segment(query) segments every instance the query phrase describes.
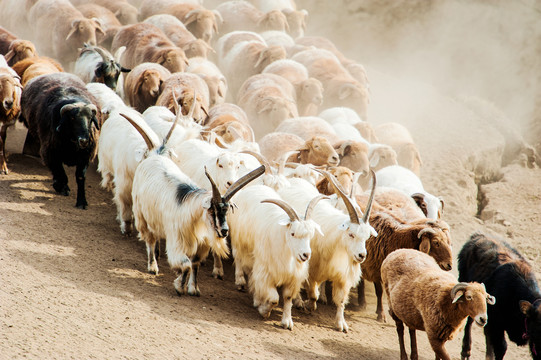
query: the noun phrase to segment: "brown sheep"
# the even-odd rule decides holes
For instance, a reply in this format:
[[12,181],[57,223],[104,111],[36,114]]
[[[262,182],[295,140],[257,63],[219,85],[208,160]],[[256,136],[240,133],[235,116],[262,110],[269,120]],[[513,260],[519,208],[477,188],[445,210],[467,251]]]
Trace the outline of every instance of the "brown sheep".
[[8,174],[8,170],[6,160],[5,145],[7,132],[7,128],[15,123],[18,118],[21,111],[21,107],[20,103],[21,97],[21,89],[22,87],[15,72],[8,67],[3,58],[1,58],[0,65],[0,137],[0,174]]
[[105,8],[109,10],[116,16],[120,23],[124,25],[137,23],[138,9],[134,6],[129,3],[125,0],[70,0],[76,6],[88,3],[96,4]]
[[194,74],[188,73],[175,73],[163,82],[160,88],[160,94],[156,102],[156,106],[162,106],[166,107],[171,111],[175,113],[175,100],[180,105],[183,115],[187,115],[192,106],[195,97],[196,104],[193,110],[193,119],[199,123],[203,123],[208,116],[209,106],[209,94],[208,87],[203,79]]
[[27,40],[17,39],[10,44],[8,53],[6,53],[5,57],[8,65],[12,66],[19,61],[29,58],[33,57],[38,56],[36,49],[34,45],[31,41]]
[[123,67],[132,68],[144,62],[153,62],[162,65],[172,73],[179,72],[183,72],[188,64],[188,60],[183,50],[178,47],[157,27],[148,23],[137,23],[139,24],[130,25],[123,27],[119,30],[113,39],[111,50],[114,54],[121,46],[126,46],[126,50],[121,57],[120,62]]
[[46,74],[50,74],[58,72],[63,72],[64,70],[62,66],[52,58],[41,56],[37,56],[35,57],[27,58],[16,63],[13,68],[21,78],[21,83],[23,87],[32,79],[38,76]]
[[222,18],[219,12],[215,10],[214,11],[206,9],[203,6],[190,4],[175,4],[167,7],[162,11],[165,13],[170,14],[176,17],[183,22],[187,29],[197,38],[209,43],[211,42],[213,35],[218,33],[218,24],[222,22]]
[[426,331],[429,342],[436,355],[436,359],[450,360],[451,358],[445,348],[445,342],[452,339],[464,326],[468,317],[472,318],[479,326],[484,327],[488,322],[487,304],[493,305],[497,299],[487,293],[484,285],[475,282],[469,283],[458,282],[455,276],[448,272],[441,270],[433,258],[423,253],[409,249],[402,249],[393,252],[384,261],[381,269],[383,285],[389,300],[389,313],[395,321],[399,342],[401,359],[407,359],[404,341],[404,323],[409,329],[411,344],[411,359],[418,359],[416,336],[415,330]]
[[[9,50],[10,45],[13,41],[18,39],[18,37],[3,27],[0,26],[0,54],[5,55]],[[6,61],[8,61],[7,58]]]
[[225,142],[230,144],[239,138],[245,141],[250,142],[254,142],[255,140],[253,129],[247,124],[237,120],[235,116],[228,114],[223,114],[208,121],[208,125],[206,127],[207,130],[210,130],[221,137]]
[[210,108],[208,119],[202,124],[206,126],[211,124],[215,120],[213,119],[219,118],[224,115],[228,115],[233,116],[236,120],[245,124],[249,126],[249,121],[247,116],[244,110],[235,104],[229,103],[224,103],[216,105]]
[[401,191],[392,188],[378,187],[374,198],[377,203],[383,207],[386,212],[407,222],[409,222],[426,218],[425,214],[422,211],[417,205],[412,197],[407,195]]
[[105,35],[104,31],[97,20],[85,18],[82,13],[75,8],[68,0],[39,0],[30,10],[28,14],[29,22],[33,29],[36,36],[35,43],[43,49],[42,53],[53,57],[65,65],[76,59],[78,54],[78,48],[82,47],[84,43],[95,46],[97,43],[97,35]]
[[338,143],[340,139],[332,127],[324,120],[315,116],[306,116],[304,117],[290,118],[281,122],[274,131],[291,133],[295,134],[306,140],[311,138],[314,136],[321,136],[326,138],[332,144]]
[[125,79],[124,84],[125,101],[131,106],[141,113],[148,107],[155,105],[157,99],[160,94],[162,84],[171,74],[166,68],[161,65],[153,63],[143,63],[133,68],[131,72],[129,72]]
[[364,177],[368,177],[369,173],[368,145],[362,142],[355,141],[349,140],[345,140],[334,143],[334,147],[337,151],[340,157],[340,166],[347,167],[353,171],[362,173]]
[[121,22],[117,18],[113,12],[107,8],[97,4],[93,3],[86,3],[76,6],[76,7],[85,17],[91,19],[93,18],[98,20],[105,34],[102,38],[98,38],[98,43],[102,46],[106,48],[110,48],[111,46],[112,40],[118,31],[122,26]]
[[[365,261],[361,264],[362,278],[358,288],[359,304],[362,308],[366,306],[366,302],[364,294],[364,279],[373,282],[375,287],[377,299],[377,307],[376,312],[378,321],[385,321],[385,316],[383,312],[382,297],[383,293],[381,281],[381,265],[386,256],[396,249],[407,248],[415,249],[428,254],[432,256],[443,270],[452,270],[452,254],[449,227],[444,221],[424,219],[410,222],[406,222],[385,212],[374,212],[370,218],[370,223],[377,232],[377,237],[371,236],[366,242],[367,256]],[[363,200],[359,199],[358,203],[362,208]]]

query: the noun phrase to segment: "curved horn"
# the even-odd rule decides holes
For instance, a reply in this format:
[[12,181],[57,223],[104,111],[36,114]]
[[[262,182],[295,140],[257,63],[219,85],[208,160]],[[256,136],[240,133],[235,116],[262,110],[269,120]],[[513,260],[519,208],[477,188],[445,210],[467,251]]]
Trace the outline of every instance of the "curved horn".
[[287,159],[292,155],[300,152],[297,150],[293,150],[295,151],[289,151],[283,154],[281,158],[280,159],[278,171],[278,174],[281,175],[283,174],[285,166],[286,166]]
[[179,114],[181,114],[181,108],[176,95],[175,89],[173,87],[172,91],[173,103],[173,108],[175,112],[177,118],[178,116],[179,118]]
[[305,215],[304,218],[306,220],[310,219],[312,213],[316,205],[320,200],[325,199],[329,199],[329,197],[325,195],[319,195],[317,196],[311,200],[306,209]]
[[65,113],[66,112],[71,110],[80,106],[81,103],[73,103],[65,105],[60,109],[60,116],[63,117]]
[[[171,136],[181,117],[182,116],[180,112],[178,113],[177,113],[174,121],[169,131],[163,140],[163,145],[161,146],[165,146]],[[174,89],[172,93],[173,93],[174,101],[176,104],[176,99]]]
[[325,171],[318,171],[325,176],[334,189],[337,194],[341,197],[348,211],[351,223],[360,224],[359,218],[351,201],[345,194],[342,190],[340,184],[338,184],[333,176],[329,172]]
[[133,120],[127,115],[122,113],[119,113],[120,115],[130,122],[135,129],[140,133],[144,140],[149,150],[151,150],[155,148],[156,147],[146,132]]
[[367,203],[364,214],[362,219],[363,223],[368,224],[370,214],[372,206],[376,188],[376,176],[374,171],[370,169],[372,180],[372,187],[368,202]]
[[244,139],[242,135],[239,132],[234,126],[228,126],[227,129],[231,131],[236,137],[236,139],[242,139],[244,142]]
[[212,189],[212,201],[215,203],[220,203],[222,199],[218,188],[216,184],[208,172],[206,166],[204,168],[206,177],[207,177],[211,185]]
[[265,174],[268,175],[272,175],[271,166],[268,160],[261,154],[257,153],[253,151],[248,150],[244,150],[240,152],[243,153],[251,155],[257,159],[264,167],[265,165]]
[[229,145],[224,141],[222,137],[211,131],[210,131],[213,141],[211,141],[211,143],[213,142],[219,147],[225,149],[230,149]]
[[300,221],[300,220],[295,210],[288,204],[285,201],[277,199],[266,199],[261,201],[261,203],[271,203],[276,205],[282,208],[287,214],[292,222],[295,221]]
[[451,291],[451,298],[454,300],[451,302],[455,303],[458,299],[460,296],[457,297],[458,290],[459,291],[464,290],[469,285],[468,283],[460,282],[454,286]]
[[193,96],[193,100],[192,105],[187,116],[191,119],[193,119],[193,113],[194,113],[197,100],[196,96],[197,94],[197,93],[194,89]]
[[229,187],[226,193],[223,197],[224,202],[228,202],[231,197],[243,187],[255,179],[263,174],[266,168],[262,165],[239,179]]
[[100,55],[105,62],[110,61],[114,61],[114,59],[112,55],[105,50],[97,46],[96,46],[92,48],[95,51]]
[[423,228],[418,234],[418,239],[421,239],[423,235],[427,234],[425,233],[430,233],[434,235],[436,235],[436,231],[434,229],[430,228]]

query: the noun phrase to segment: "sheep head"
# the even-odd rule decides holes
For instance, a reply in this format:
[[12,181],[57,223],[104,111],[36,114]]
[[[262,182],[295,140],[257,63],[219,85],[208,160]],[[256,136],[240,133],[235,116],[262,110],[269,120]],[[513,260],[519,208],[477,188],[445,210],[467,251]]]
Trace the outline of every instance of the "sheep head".
[[480,284],[475,282],[469,283],[460,282],[454,286],[451,290],[450,296],[453,304],[457,304],[458,308],[464,313],[471,317],[479,326],[484,327],[487,323],[488,319],[487,310],[487,304],[494,305],[496,301],[495,297],[487,293],[484,284]]
[[294,117],[298,115],[297,110],[295,104],[288,100],[282,97],[267,96],[257,103],[257,106],[256,110],[259,117],[265,120],[268,124],[272,124],[274,128],[287,118]]
[[197,39],[186,43],[182,48],[188,58],[199,57],[208,58],[209,52],[215,52],[214,50],[208,43],[201,39]]
[[285,49],[281,46],[275,45],[264,49],[261,51],[255,64],[254,65],[254,69],[256,73],[261,73],[265,67],[275,61],[285,59],[287,58],[287,54]]
[[364,143],[350,140],[335,144],[334,146],[340,158],[340,166],[346,167],[353,171],[362,173],[363,176],[369,176],[368,146]]
[[21,109],[20,105],[21,95],[21,91],[22,87],[18,78],[10,74],[6,73],[2,73],[0,76],[0,93],[1,109],[0,113],[4,114],[5,118],[12,119],[16,119]]
[[390,146],[386,145],[380,145],[369,150],[368,156],[370,163],[370,168],[375,171],[379,170],[385,167],[398,164],[396,152]]
[[285,32],[289,32],[290,29],[288,23],[287,19],[285,14],[278,10],[273,10],[266,13],[259,18],[256,25],[259,32],[274,30]]
[[195,9],[186,14],[184,20],[184,24],[188,29],[196,38],[201,39],[207,43],[208,43],[212,40],[213,34],[218,33],[218,22],[222,23],[221,22],[221,15],[217,11],[213,11],[205,9]]
[[121,5],[115,13],[115,15],[122,25],[134,24],[138,23],[138,9],[134,6],[126,2],[120,2]]
[[71,141],[80,149],[84,149],[88,147],[93,139],[93,134],[91,128],[93,124],[96,130],[100,129],[98,118],[97,120],[98,110],[94,104],[89,104],[81,102],[76,102],[62,106],[57,115],[57,119],[54,124],[56,126],[55,131]]
[[300,151],[299,158],[301,164],[312,164],[317,166],[326,165],[333,166],[337,166],[339,162],[339,157],[337,153],[330,143],[326,138],[318,136],[314,136],[314,137],[306,141],[303,147],[297,150]]
[[202,95],[194,92],[193,90],[187,90],[180,93],[175,99],[175,95],[172,92],[168,102],[169,104],[167,107],[174,113],[176,113],[176,110],[173,105],[176,101],[180,104],[180,108],[183,115],[188,115],[189,111],[193,112],[192,113],[192,118],[198,123],[203,123],[208,115],[208,110],[204,104]]
[[[328,168],[328,171],[337,181],[342,187],[342,189],[351,189],[353,182],[353,172],[349,169],[345,167],[340,166]],[[321,180],[316,183],[316,187],[320,193],[326,195],[330,195],[334,194],[334,189],[327,179],[324,176]]]
[[[164,80],[160,72],[154,69],[147,69],[142,73],[137,82],[135,88],[135,93],[140,95],[145,99],[145,103],[150,104],[154,104],[159,95],[161,90],[161,86]],[[135,106],[135,103],[130,105]]]
[[5,60],[10,66],[24,59],[37,56],[37,52],[33,43],[27,40],[17,39],[12,41],[9,47],[8,51],[5,55]]
[[293,39],[304,36],[304,32],[306,29],[306,19],[308,16],[308,11],[304,9],[300,10],[282,9],[282,13],[286,16],[286,18],[289,28],[289,32]]
[[427,218],[435,220],[440,219],[443,213],[444,203],[443,199],[434,196],[430,194],[419,193],[415,193],[411,195],[414,200],[423,213]]
[[179,72],[184,72],[186,67],[188,64],[188,60],[183,50],[175,47],[176,48],[167,48],[161,49],[153,56],[152,62],[155,62],[163,66],[167,69],[172,73]]
[[210,76],[202,74],[196,74],[204,80],[208,87],[210,100],[209,105],[211,108],[215,105],[221,104],[225,102],[225,98],[227,91],[227,82],[224,76]]
[[365,122],[367,119],[367,109],[369,101],[369,95],[366,89],[359,83],[352,79],[339,85],[336,89],[336,93],[325,95],[329,99],[328,101],[334,106],[344,106],[349,107],[358,113]]
[[530,301],[520,300],[519,305],[520,311],[525,315],[526,319],[527,334],[529,338],[530,351],[533,355],[538,352],[541,347],[541,301],[537,300],[532,303],[528,302]]
[[310,103],[318,106],[322,104],[323,100],[323,87],[322,83],[318,80],[314,78],[309,78],[295,85],[299,88],[297,95],[298,99],[299,99],[306,103]]
[[70,30],[65,40],[65,41],[75,45],[76,46],[80,46],[86,43],[94,46],[97,44],[96,33],[100,34],[101,36],[105,36],[105,31],[101,27],[100,23],[95,19],[80,18],[72,21]]
[[354,124],[353,125],[359,132],[362,137],[370,143],[378,143],[379,141],[375,133],[373,126],[369,123],[365,121],[361,121]]
[[417,236],[418,240],[420,240],[419,247],[419,251],[426,253],[433,257],[442,269],[448,271],[452,269],[452,243],[450,235],[450,230],[448,224],[443,221],[421,220],[420,230]]

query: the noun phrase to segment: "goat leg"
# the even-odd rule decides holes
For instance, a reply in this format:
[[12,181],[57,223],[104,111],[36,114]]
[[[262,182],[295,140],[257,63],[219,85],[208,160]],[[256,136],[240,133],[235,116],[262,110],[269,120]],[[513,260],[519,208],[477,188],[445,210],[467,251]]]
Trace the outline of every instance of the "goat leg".
[[472,340],[471,335],[471,329],[473,322],[472,318],[468,317],[464,330],[464,335],[462,343],[461,360],[466,360],[470,359],[471,353],[471,344]]
[[88,205],[86,198],[85,187],[85,183],[86,173],[88,165],[88,160],[80,160],[77,164],[75,173],[77,185],[77,196],[76,207],[80,209],[87,209]]

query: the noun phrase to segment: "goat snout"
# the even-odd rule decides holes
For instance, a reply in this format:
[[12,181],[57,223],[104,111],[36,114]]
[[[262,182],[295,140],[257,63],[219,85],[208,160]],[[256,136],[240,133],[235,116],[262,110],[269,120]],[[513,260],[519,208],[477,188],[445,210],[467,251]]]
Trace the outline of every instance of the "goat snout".
[[159,91],[159,89],[151,89],[150,91],[150,95],[153,97],[158,97]]
[[487,324],[488,320],[488,316],[485,312],[484,314],[481,314],[475,317],[475,321],[479,326],[483,327]]
[[360,253],[355,256],[355,260],[359,262],[360,263],[364,262],[364,261],[366,257],[366,253]]
[[304,262],[310,259],[311,255],[311,253],[309,252],[304,252],[306,253],[299,254],[299,260],[302,262]]
[[224,237],[224,238],[228,236],[228,233],[229,229],[227,228],[222,228],[220,231],[221,236]]
[[86,148],[88,146],[89,142],[88,138],[80,137],[78,139],[78,144],[80,148]]
[[13,100],[11,99],[7,99],[3,101],[3,106],[5,109],[6,110],[10,110],[13,106]]
[[441,263],[440,266],[441,269],[447,271],[453,270],[452,269],[452,264],[450,263]]

